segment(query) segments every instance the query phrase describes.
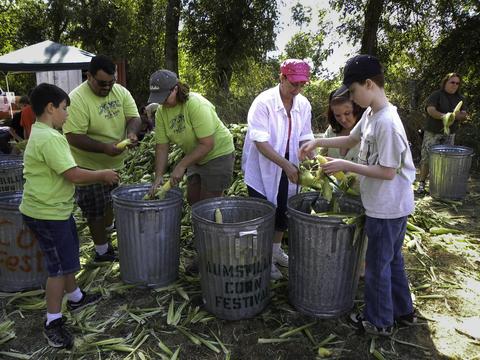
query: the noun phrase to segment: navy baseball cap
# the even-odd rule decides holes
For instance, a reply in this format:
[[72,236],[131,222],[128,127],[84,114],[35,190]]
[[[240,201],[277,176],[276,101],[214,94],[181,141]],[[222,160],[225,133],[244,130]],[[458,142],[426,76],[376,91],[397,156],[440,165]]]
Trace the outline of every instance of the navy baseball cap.
[[348,60],[344,68],[344,72],[343,83],[342,87],[338,89],[335,93],[336,96],[342,95],[347,92],[350,86],[355,82],[359,82],[380,74],[383,74],[383,68],[378,59],[371,55],[357,55]]
[[150,95],[147,103],[154,103],[163,104],[171,92],[173,87],[177,84],[178,80],[177,75],[173,72],[165,69],[163,70],[159,70],[152,74],[150,78]]

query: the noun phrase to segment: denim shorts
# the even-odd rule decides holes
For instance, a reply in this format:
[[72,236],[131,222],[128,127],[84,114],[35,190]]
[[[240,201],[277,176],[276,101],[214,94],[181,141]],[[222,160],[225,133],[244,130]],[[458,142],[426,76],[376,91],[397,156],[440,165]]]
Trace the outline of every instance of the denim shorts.
[[57,277],[77,272],[80,268],[79,253],[79,241],[75,221],[72,214],[68,220],[47,220],[35,219],[23,214],[23,220],[33,233],[38,241],[40,247],[43,252],[49,277]]
[[87,219],[94,219],[103,218],[105,215],[105,211],[108,207],[112,207],[112,201],[111,192],[119,185],[110,185],[97,183],[89,185],[76,187],[75,195],[77,204],[81,208],[83,216]]

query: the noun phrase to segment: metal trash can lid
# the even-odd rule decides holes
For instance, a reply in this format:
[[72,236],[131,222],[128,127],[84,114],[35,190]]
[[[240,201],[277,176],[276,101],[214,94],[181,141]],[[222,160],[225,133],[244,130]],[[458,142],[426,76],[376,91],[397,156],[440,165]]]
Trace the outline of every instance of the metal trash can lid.
[[0,192],[0,209],[11,210],[18,210],[18,208],[21,202],[22,198],[22,191],[15,191],[13,192]]
[[0,168],[1,170],[10,169],[16,168],[23,167],[23,160],[17,159],[9,159],[11,158],[6,159],[0,158]]
[[473,155],[473,149],[468,147],[463,146],[445,145],[433,145],[429,150],[430,153],[432,153],[451,156],[469,156]]

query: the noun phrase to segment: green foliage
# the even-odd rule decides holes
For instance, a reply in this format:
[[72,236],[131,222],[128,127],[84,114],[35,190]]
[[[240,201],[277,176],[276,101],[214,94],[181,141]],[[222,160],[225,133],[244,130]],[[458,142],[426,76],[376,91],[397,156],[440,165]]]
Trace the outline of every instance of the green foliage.
[[293,6],[291,7],[292,17],[293,22],[298,26],[301,27],[304,25],[309,25],[312,19],[312,9],[311,7],[302,5],[299,1]]
[[[332,52],[331,48],[325,45],[325,40],[330,30],[331,32],[332,22],[326,20],[326,10],[319,10],[318,15],[318,20],[317,31],[301,31],[293,35],[285,47],[284,53],[279,57],[282,59],[291,58],[306,59],[310,59],[313,65],[312,72],[313,76],[319,76],[327,73],[327,69],[322,66]],[[297,19],[300,15],[298,14],[299,10],[295,7],[302,6],[298,4],[292,8],[292,18],[297,24],[301,21]]]
[[328,126],[328,122],[326,116],[327,111],[328,107],[328,100],[330,92],[336,88],[340,85],[339,81],[333,80],[328,81],[320,80],[313,80],[305,88],[303,94],[310,101],[312,108],[312,127],[315,132],[324,132]]
[[227,94],[220,91],[206,92],[207,97],[216,105],[218,115],[226,123],[246,123],[247,119],[248,111],[255,97],[263,91],[278,84],[279,74],[279,64],[277,60],[273,59],[262,62],[255,61],[255,59],[247,59],[243,69],[236,69],[232,77],[231,84],[232,91]]
[[186,3],[183,16],[185,38],[185,49],[198,69],[202,74],[202,78],[207,87],[217,87],[228,94],[232,76],[235,68],[242,67],[248,58],[260,59],[265,57],[267,51],[274,49],[275,34],[274,29],[278,17],[277,2],[273,0],[227,0],[220,2],[205,0],[191,0]]

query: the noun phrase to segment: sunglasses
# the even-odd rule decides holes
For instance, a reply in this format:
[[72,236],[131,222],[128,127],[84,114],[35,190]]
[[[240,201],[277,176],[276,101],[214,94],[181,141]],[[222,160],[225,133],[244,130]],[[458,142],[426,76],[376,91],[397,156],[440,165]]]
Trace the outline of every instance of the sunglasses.
[[99,80],[93,76],[92,76],[94,80],[95,80],[99,87],[111,87],[116,83],[117,79],[114,77],[111,81]]
[[287,81],[292,87],[297,88],[302,88],[307,84],[304,82],[296,82],[294,83],[290,82],[287,78]]

